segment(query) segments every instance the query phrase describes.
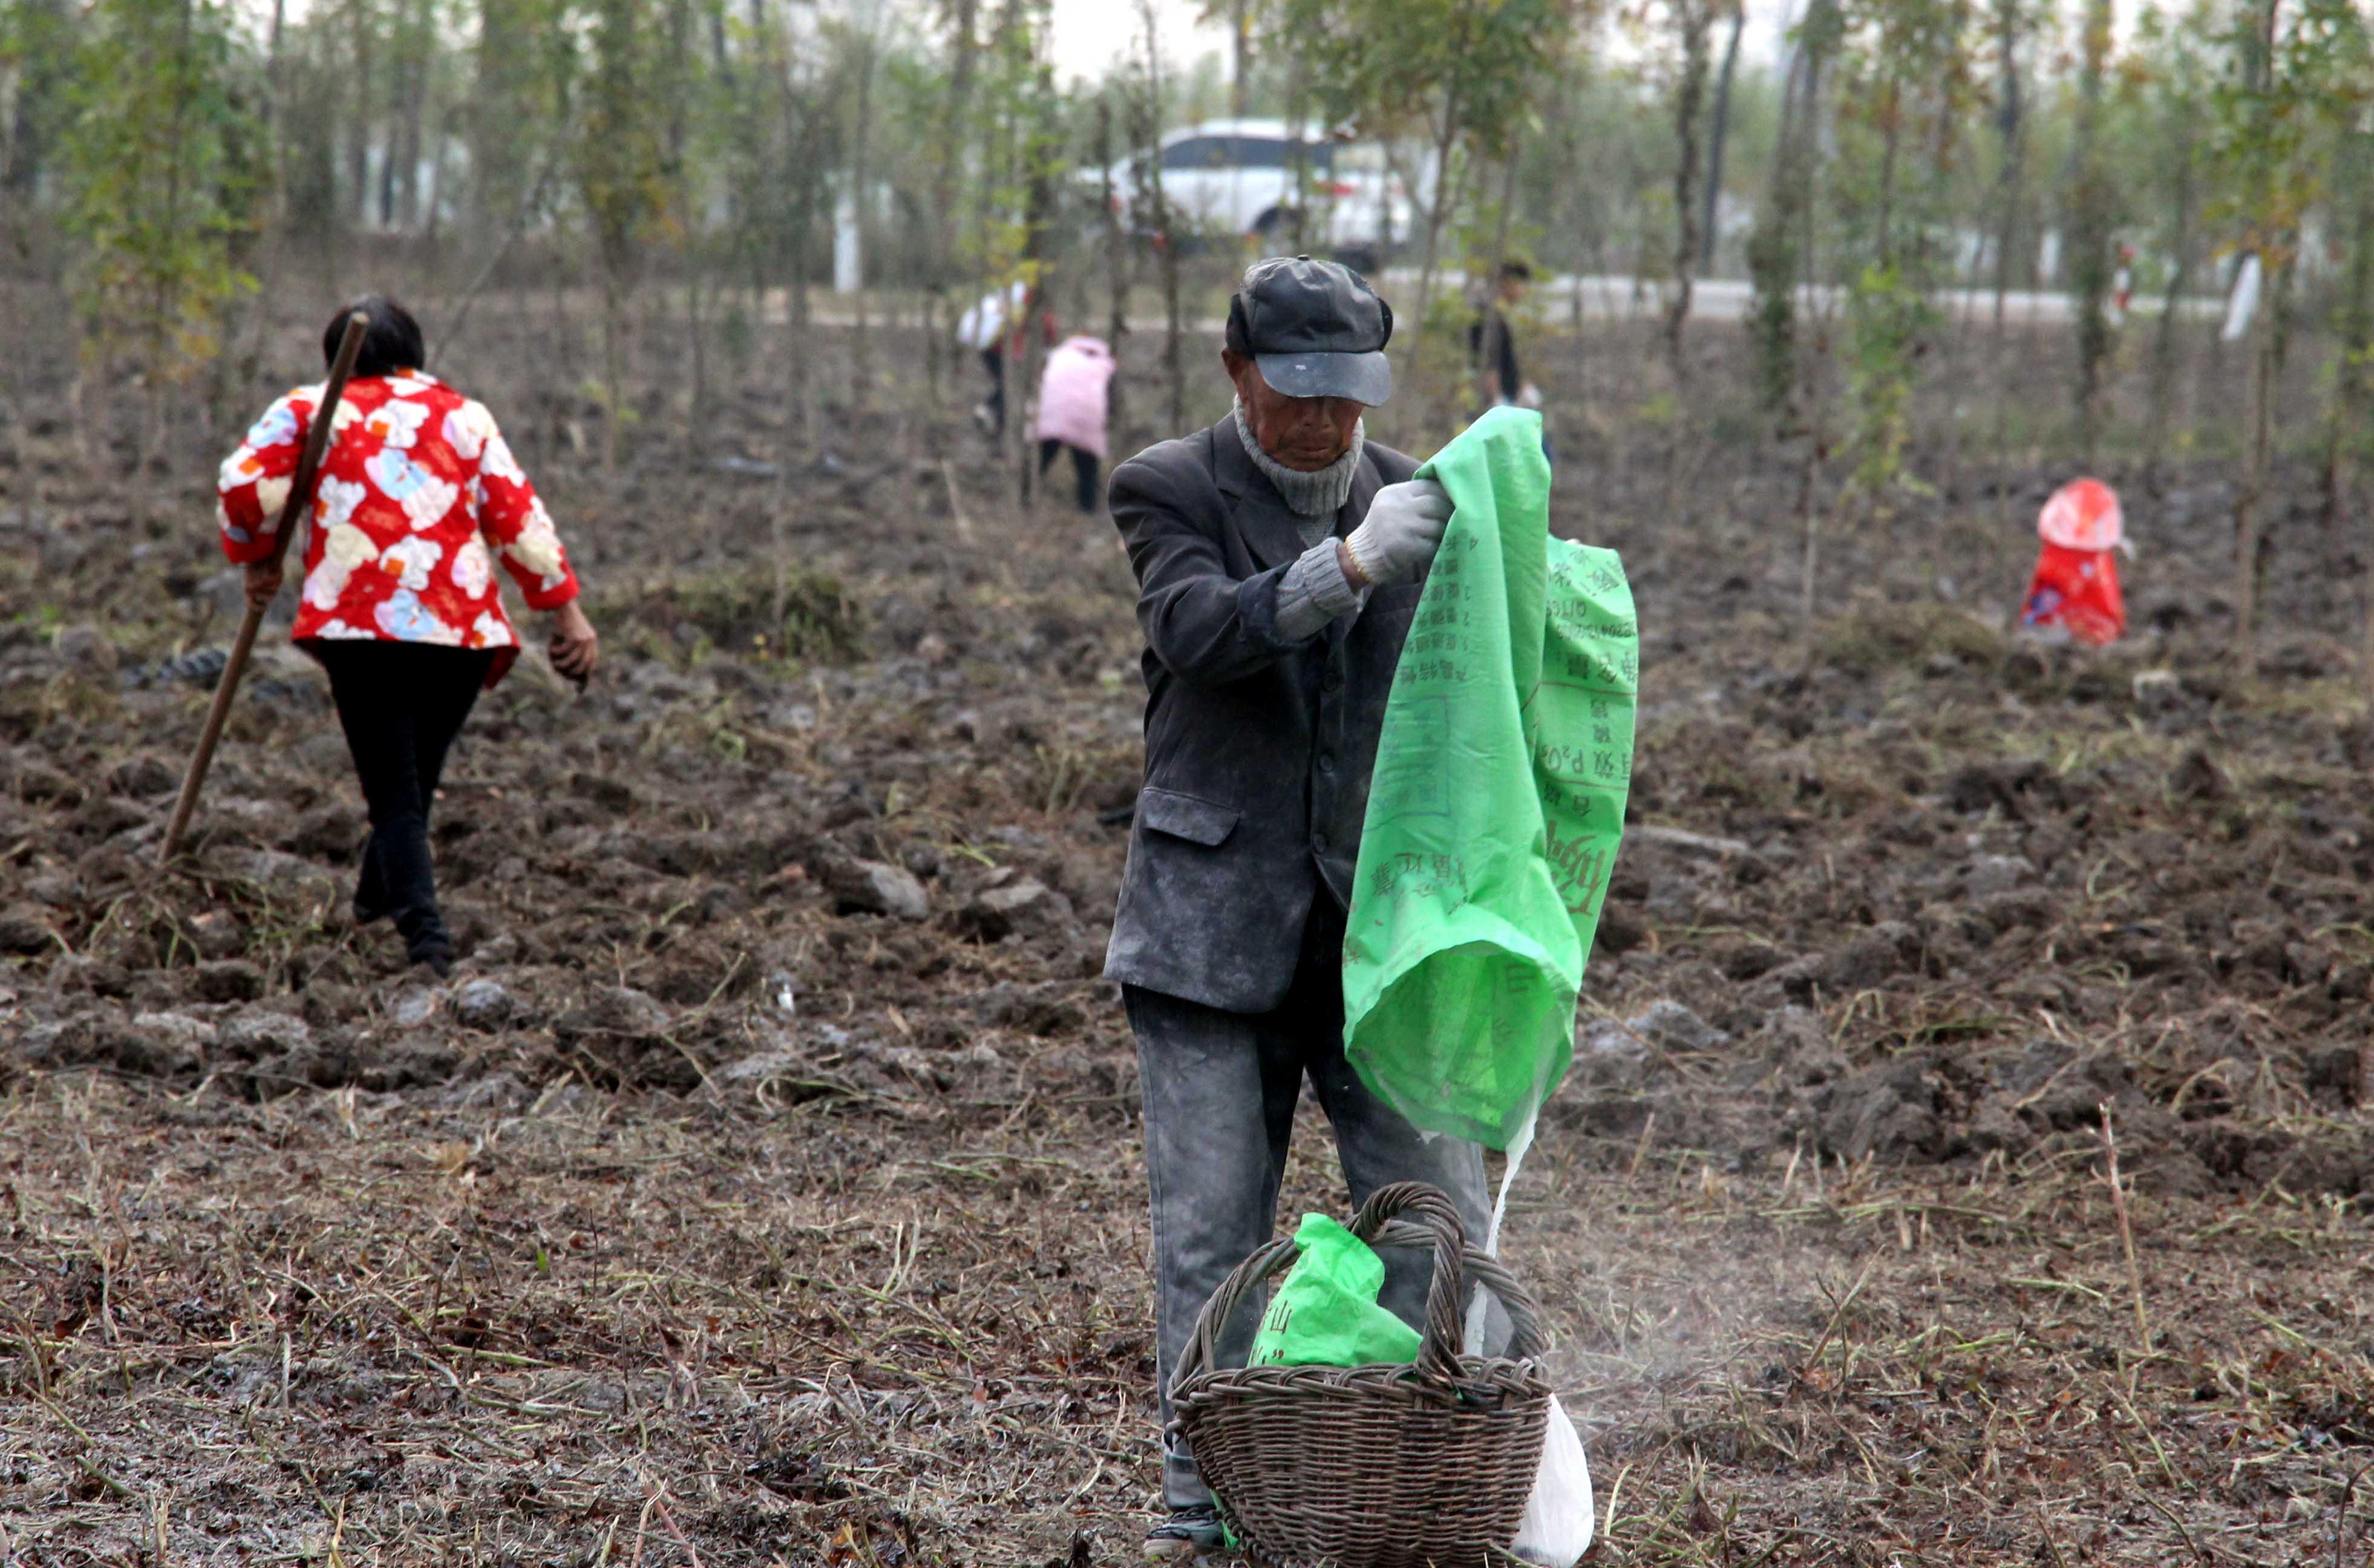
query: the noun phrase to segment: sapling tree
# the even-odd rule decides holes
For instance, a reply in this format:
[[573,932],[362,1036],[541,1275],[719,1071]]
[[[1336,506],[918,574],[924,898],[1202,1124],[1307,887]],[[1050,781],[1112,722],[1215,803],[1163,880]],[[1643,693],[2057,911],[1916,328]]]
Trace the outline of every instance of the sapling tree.
[[1809,280],[1816,209],[1816,193],[1822,152],[1822,103],[1826,71],[1840,40],[1843,19],[1834,0],[1811,0],[1792,37],[1767,188],[1747,248],[1753,295],[1749,328],[1755,349],[1757,391],[1771,435],[1785,439],[1798,428],[1800,289]]
[[1998,160],[1994,190],[1992,252],[1992,323],[1991,357],[1995,395],[1994,443],[1995,484],[2004,517],[2008,520],[2012,489],[2007,477],[2011,388],[2005,354],[2007,303],[2020,237],[2027,145],[2027,93],[2021,48],[2030,22],[2029,0],[1994,0],[1992,21],[1996,54],[1996,93],[1993,110]]
[[19,227],[36,212],[45,175],[54,172],[55,143],[70,113],[78,14],[65,0],[10,0],[0,7],[0,189],[14,228]]
[[[982,151],[981,225],[974,240],[980,274],[1000,291],[1017,283],[1034,299],[1045,283],[1056,216],[1055,190],[1065,178],[1067,150],[1047,48],[1050,19],[1046,0],[1002,0],[980,66],[978,118]],[[1005,368],[1006,436],[1019,497],[1028,500],[1031,486],[1030,406],[1046,348],[1041,309],[1034,307],[1006,321],[1009,349],[1019,347],[1018,360],[1010,351]]]
[[1717,79],[1710,130],[1698,264],[1701,274],[1710,271],[1716,264],[1719,240],[1719,216],[1735,82],[1746,20],[1745,0],[1723,0],[1730,12],[1731,29]]
[[1165,312],[1163,364],[1168,391],[1168,428],[1176,435],[1186,428],[1184,365],[1182,359],[1183,315],[1178,236],[1173,231],[1174,216],[1168,199],[1159,153],[1160,135],[1169,101],[1157,18],[1151,0],[1139,0],[1141,40],[1140,71],[1129,99],[1132,141],[1137,151],[1132,164],[1136,188],[1130,198],[1142,228],[1147,225],[1157,253],[1158,279]]
[[626,312],[644,240],[664,210],[669,187],[663,135],[664,100],[657,95],[662,67],[652,0],[594,0],[590,9],[589,63],[575,158],[580,195],[592,230],[603,307],[602,342],[605,413],[602,453],[605,474],[616,476],[622,425],[628,417],[625,387],[627,340]]
[[[1898,486],[1919,486],[1906,470],[1915,371],[1939,320],[1931,299],[1944,249],[1945,180],[1937,161],[1950,156],[1950,145],[1924,138],[1923,131],[1953,116],[1965,70],[1966,8],[1946,0],[1853,0],[1843,8],[1847,29],[1839,62],[1845,79],[1836,98],[1839,154],[1834,185],[1846,282],[1847,378],[1852,411],[1853,492],[1865,503],[1883,509]],[[1933,152],[1929,170],[1914,168],[1925,146]]]
[[2136,47],[2147,81],[2145,111],[2155,201],[2160,214],[2157,248],[2166,259],[2165,288],[2151,344],[2145,451],[2146,482],[2155,482],[2167,448],[2179,383],[2181,306],[2193,281],[2203,185],[2200,168],[2201,125],[2209,109],[2215,69],[2209,53],[2215,30],[2214,0],[2195,0],[2190,12],[2172,18],[2154,10],[2139,18]]
[[[45,275],[54,263],[51,215],[41,199],[55,173],[57,141],[70,112],[77,17],[64,0],[0,0],[0,263],[21,277]],[[0,356],[0,383],[11,422],[22,415],[19,398],[34,369],[34,355],[21,347],[18,353]],[[25,345],[31,340],[30,325],[19,314],[28,309],[27,290],[0,287],[0,341]]]
[[2082,25],[2078,91],[2068,206],[2069,264],[2075,319],[2077,365],[2074,395],[2082,463],[2089,470],[2096,466],[2102,424],[2106,366],[2113,346],[2109,298],[2115,263],[2112,253],[2116,194],[2102,123],[2112,40],[2113,13],[2110,0],[2086,0]]
[[2374,45],[2364,18],[2352,7],[2326,9],[2321,18],[2331,29],[2330,59],[2317,99],[2317,138],[2322,145],[2324,212],[2333,248],[2340,252],[2330,314],[2334,342],[2328,368],[2320,469],[2327,526],[2337,521],[2342,509],[2346,454],[2362,435],[2367,414],[2374,405],[2374,366],[2368,365],[2368,349],[2374,347],[2374,115],[2368,111],[2374,96]]
[[972,141],[970,119],[979,49],[977,36],[978,0],[946,0],[947,69],[937,113],[938,147],[932,178],[932,265],[926,285],[928,370],[934,410],[942,405],[947,382],[942,372],[944,333],[936,318],[948,298],[948,290],[968,280],[962,275],[959,238],[963,230],[958,196],[964,150]]
[[2274,388],[2279,369],[2280,329],[2304,216],[2321,191],[2313,118],[2343,58],[2341,18],[2349,0],[2301,0],[2286,28],[2281,0],[2242,0],[2229,35],[2232,68],[2216,95],[2210,155],[2222,166],[2227,186],[2213,213],[2227,228],[2238,254],[2257,257],[2262,276],[2262,301],[2251,326],[2249,392],[2242,412],[2245,471],[2235,510],[2236,588],[2235,659],[2246,674],[2256,671],[2259,588],[2262,574],[2263,518],[2273,439]]
[[[2374,32],[2354,5],[2319,3],[2305,8],[2296,32],[2293,52],[2297,63],[2311,64],[2315,75],[2313,99],[2325,170],[2326,216],[2342,253],[2330,320],[2333,339],[2327,380],[2321,469],[2327,531],[2335,530],[2349,509],[2351,473],[2369,447],[2369,420],[2374,420]],[[2374,574],[2364,575],[2360,678],[2369,703],[2374,703]],[[2313,50],[2312,62],[2298,62],[2303,50]]]
[[1709,68],[1709,38],[1716,0],[1666,0],[1677,55],[1671,105],[1675,150],[1673,193],[1675,230],[1672,264],[1672,287],[1663,329],[1676,413],[1675,459],[1678,458],[1688,398],[1687,369],[1684,335],[1692,303],[1694,272],[1699,261],[1698,216],[1693,193],[1698,173],[1698,129]]
[[147,388],[148,409],[137,452],[143,461],[162,436],[169,397],[217,352],[225,306],[253,281],[232,263],[231,240],[247,222],[258,182],[251,100],[239,80],[242,66],[229,14],[213,0],[96,0],[76,56],[75,112],[64,138],[65,226],[77,242],[73,263],[74,291],[83,334],[85,371],[105,385],[123,368]]
[[1576,22],[1579,6],[1568,0],[1279,0],[1271,16],[1271,38],[1280,54],[1293,61],[1323,119],[1380,139],[1422,141],[1428,159],[1416,191],[1423,211],[1418,280],[1404,373],[1412,378],[1423,348],[1451,215],[1458,209],[1472,167],[1498,167]]
[[[1134,271],[1134,259],[1121,218],[1122,197],[1114,181],[1118,148],[1114,137],[1112,94],[1109,88],[1097,96],[1094,154],[1099,172],[1100,261],[1108,282],[1110,306],[1106,337],[1116,357],[1120,356],[1128,329],[1127,312]],[[1108,430],[1117,432],[1126,427],[1123,380],[1116,375],[1110,386],[1107,414]]]

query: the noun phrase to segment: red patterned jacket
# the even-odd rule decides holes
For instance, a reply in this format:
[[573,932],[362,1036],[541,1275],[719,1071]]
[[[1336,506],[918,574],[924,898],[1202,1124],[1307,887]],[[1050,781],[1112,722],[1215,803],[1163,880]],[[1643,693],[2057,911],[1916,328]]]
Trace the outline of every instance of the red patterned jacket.
[[[492,567],[498,555],[533,610],[551,610],[574,599],[580,590],[551,520],[486,408],[423,371],[351,380],[342,396],[314,494],[301,602],[292,635],[298,644],[343,639],[388,640],[499,650],[487,685],[499,681],[517,656],[520,641],[503,608]],[[304,430],[323,389],[318,384],[294,390],[270,406],[218,475],[222,544],[230,561],[242,564],[264,559],[300,458]]]

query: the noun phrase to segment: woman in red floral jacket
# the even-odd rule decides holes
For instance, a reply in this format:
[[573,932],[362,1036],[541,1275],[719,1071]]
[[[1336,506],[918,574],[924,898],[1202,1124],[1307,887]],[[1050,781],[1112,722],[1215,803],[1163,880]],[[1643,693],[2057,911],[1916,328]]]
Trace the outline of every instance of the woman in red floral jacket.
[[[445,755],[480,690],[498,683],[521,650],[494,579],[499,558],[533,609],[554,613],[548,654],[560,673],[582,682],[596,662],[597,638],[578,603],[579,587],[552,521],[485,407],[424,372],[421,328],[399,303],[373,295],[338,310],[323,335],[324,360],[333,359],[350,310],[366,310],[370,325],[336,412],[316,488],[294,641],[323,664],[367,801],[371,826],[353,908],[358,924],[393,916],[412,961],[447,971],[452,946],[436,901],[426,827]],[[322,384],[295,390],[272,404],[222,466],[218,481],[222,545],[231,561],[246,565],[250,603],[268,603],[281,585],[268,549]]]

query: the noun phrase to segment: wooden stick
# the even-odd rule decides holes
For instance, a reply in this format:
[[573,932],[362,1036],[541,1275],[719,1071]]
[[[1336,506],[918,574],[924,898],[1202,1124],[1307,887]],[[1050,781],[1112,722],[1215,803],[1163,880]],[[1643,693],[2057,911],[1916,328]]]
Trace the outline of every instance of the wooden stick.
[[[333,433],[335,415],[369,325],[369,315],[358,310],[349,315],[323,392],[311,415],[301,455],[270,542],[268,560],[276,567],[284,561],[296,521],[311,507],[316,477]],[[163,842],[159,864],[169,864],[179,851],[267,607],[250,603],[214,694],[208,716],[187,768]]]

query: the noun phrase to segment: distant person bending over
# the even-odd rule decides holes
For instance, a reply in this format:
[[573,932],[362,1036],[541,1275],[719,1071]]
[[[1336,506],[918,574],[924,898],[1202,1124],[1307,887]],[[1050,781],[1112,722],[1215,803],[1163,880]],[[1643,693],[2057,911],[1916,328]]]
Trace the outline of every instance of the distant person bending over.
[[[499,556],[532,608],[555,614],[547,649],[557,670],[582,683],[596,664],[597,637],[578,603],[579,587],[552,521],[485,407],[419,369],[426,357],[420,326],[400,304],[374,294],[338,310],[323,336],[325,361],[334,359],[350,311],[365,310],[370,324],[337,412],[316,487],[294,642],[324,665],[372,824],[352,909],[358,925],[392,916],[413,961],[445,974],[453,950],[436,899],[427,826],[446,753],[481,689],[498,682],[519,654],[519,639],[502,607],[493,568]],[[267,604],[281,586],[280,569],[268,559],[273,529],[297,468],[307,425],[324,391],[318,383],[291,392],[268,408],[219,472],[221,539],[229,558],[245,566],[249,603]]]
[[1075,334],[1049,353],[1042,375],[1035,431],[1040,446],[1039,471],[1043,477],[1058,456],[1068,450],[1075,474],[1077,508],[1084,515],[1094,516],[1099,501],[1101,462],[1106,457],[1111,383],[1117,369],[1111,350],[1101,338]]
[[[1257,262],[1230,302],[1222,361],[1238,392],[1235,411],[1210,428],[1153,447],[1115,470],[1109,503],[1136,574],[1146,686],[1146,768],[1105,973],[1120,983],[1139,1055],[1156,1280],[1158,1394],[1167,1423],[1171,1376],[1202,1305],[1239,1262],[1271,1237],[1295,1108],[1306,1079],[1327,1116],[1355,1205],[1389,1182],[1421,1178],[1448,1191],[1476,1236],[1486,1226],[1484,1164],[1474,1143],[1425,1138],[1365,1086],[1344,1054],[1342,967],[1346,913],[1388,694],[1426,573],[1451,515],[1451,498],[1405,455],[1366,439],[1362,412],[1391,395],[1391,311],[1360,276],[1337,264],[1297,257]],[[1223,1532],[1193,1455],[1179,1445],[1165,1454],[1166,1515],[1145,1541],[1148,1557],[1181,1557],[1219,1547]],[[1426,1270],[1389,1262],[1385,1304],[1415,1322],[1424,1307]]]
[[[974,420],[986,435],[1002,435],[1005,429],[1006,373],[1008,358],[1019,355],[1029,317],[1038,301],[1037,290],[1020,280],[985,295],[959,320],[958,337],[964,345],[979,352],[991,383],[988,394],[973,410]],[[1051,312],[1041,313],[1042,342],[1055,342],[1058,328]]]

